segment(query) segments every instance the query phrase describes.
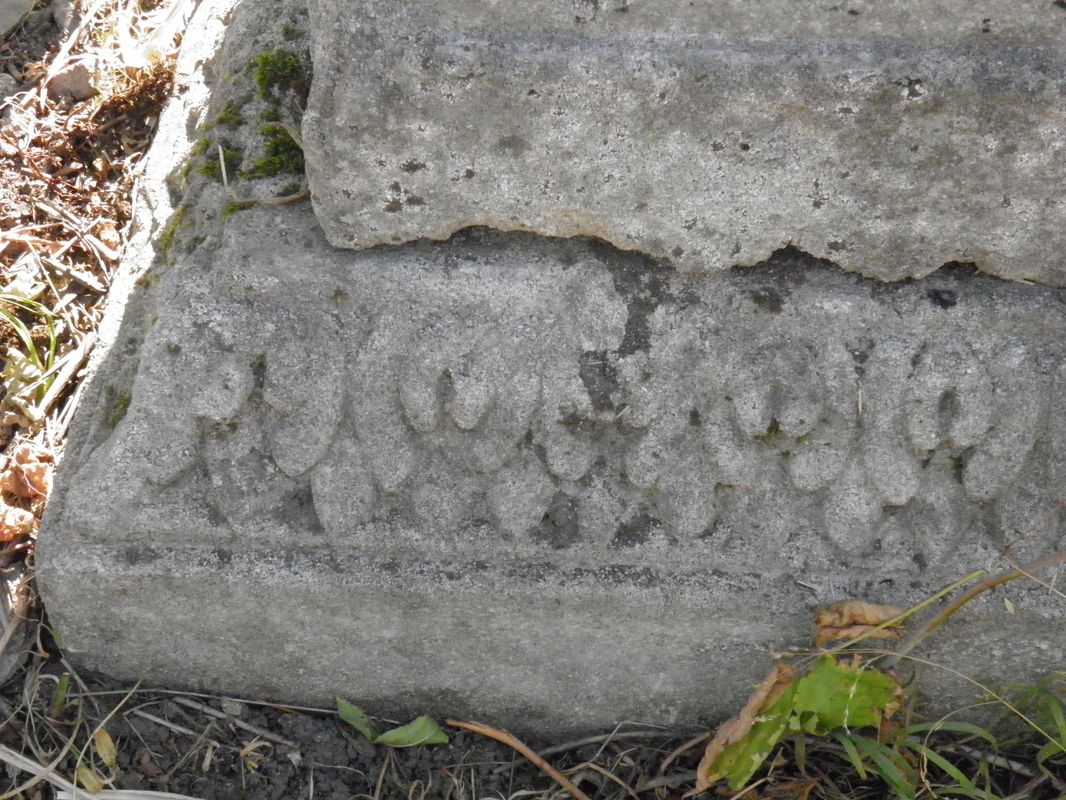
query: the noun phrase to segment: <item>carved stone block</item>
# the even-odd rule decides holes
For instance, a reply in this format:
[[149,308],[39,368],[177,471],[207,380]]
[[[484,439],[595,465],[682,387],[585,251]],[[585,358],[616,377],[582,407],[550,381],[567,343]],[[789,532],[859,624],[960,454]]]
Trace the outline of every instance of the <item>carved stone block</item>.
[[[922,279],[884,283],[788,248],[753,267],[724,268],[713,237],[701,239],[707,270],[618,249],[606,242],[471,229],[449,239],[356,251],[331,247],[324,230],[350,244],[322,158],[360,192],[385,174],[372,158],[345,173],[345,142],[323,140],[326,84],[344,85],[341,72],[316,73],[317,111],[307,139],[317,205],[266,203],[223,214],[232,194],[279,188],[236,178],[229,187],[174,164],[236,95],[257,53],[292,44],[278,19],[300,20],[298,0],[282,5],[203,0],[179,70],[180,93],[163,117],[142,185],[130,265],[149,269],[114,293],[102,351],[73,427],[39,542],[39,579],[51,620],[77,663],[123,677],[320,704],[340,691],[376,712],[475,715],[521,731],[564,733],[633,719],[672,725],[731,713],[768,668],[771,652],[807,644],[812,610],[846,596],[906,606],[970,569],[995,565],[1006,546],[1020,561],[1066,546],[1066,422],[1066,289],[1002,280],[951,264]],[[979,601],[921,652],[932,661],[995,681],[1060,668],[1065,617],[1044,590],[1017,587],[1010,613],[996,598]],[[621,52],[604,37],[611,32],[647,47],[653,4],[599,3],[565,6],[549,43],[533,25],[528,42],[510,37],[497,55],[527,68],[557,58],[576,16],[589,16],[578,52],[599,53],[573,97],[589,99]],[[974,207],[942,203],[949,179],[937,166],[922,198],[945,235],[929,258],[954,252],[960,232],[1054,249],[1058,234],[1034,239],[1055,169],[1040,173],[1036,127],[1003,180],[1038,174],[1022,207],[1041,210],[1006,240],[982,209],[988,194],[955,194]],[[725,215],[713,225],[760,249],[782,241],[768,217],[732,225],[759,174],[771,217],[797,199],[764,153],[759,166],[704,182],[715,156],[692,167],[701,213]],[[383,59],[451,53],[456,65],[484,57],[449,28],[438,42],[391,39]],[[681,31],[693,21],[681,4],[662,3],[679,14],[658,60],[633,79],[640,89],[683,53]],[[670,160],[647,200],[671,241],[678,218],[661,212],[677,187],[678,163]],[[866,218],[852,197],[852,224],[876,242],[912,217]],[[909,171],[865,153],[866,179],[881,170],[894,204]],[[899,278],[917,268],[893,249],[865,271]],[[417,22],[432,8],[463,21],[471,3],[403,3]],[[471,181],[460,197],[491,205],[510,179],[493,172],[499,187]],[[970,692],[933,669],[922,683],[941,698]],[[508,25],[550,4],[493,4]],[[755,68],[727,77],[713,91],[764,80]],[[360,3],[384,25],[395,4]],[[363,102],[373,135],[389,115]],[[402,175],[436,181],[444,161]],[[658,162],[626,153],[635,177]],[[638,232],[649,218],[619,213],[616,220]],[[588,149],[576,149],[573,165],[599,165]],[[871,65],[877,91],[892,63]],[[695,43],[692,64],[707,62],[707,44]],[[600,134],[590,117],[582,122],[593,148]],[[605,121],[621,120],[619,107],[600,104]],[[950,112],[931,104],[928,125]],[[491,140],[506,114],[483,127]],[[616,191],[641,203],[630,182]],[[429,76],[451,65],[431,58]],[[813,31],[800,13],[796,36]],[[690,125],[687,148],[704,135]],[[717,204],[735,190],[739,206]],[[945,133],[944,152],[961,145]]]

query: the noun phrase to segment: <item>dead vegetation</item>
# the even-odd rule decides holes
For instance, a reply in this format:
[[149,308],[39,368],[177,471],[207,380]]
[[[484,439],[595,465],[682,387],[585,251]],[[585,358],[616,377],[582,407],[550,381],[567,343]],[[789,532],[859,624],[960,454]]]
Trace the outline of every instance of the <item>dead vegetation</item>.
[[[7,69],[20,84],[20,90],[3,100],[0,139],[0,338],[3,349],[3,395],[0,399],[0,446],[6,447],[0,475],[3,494],[0,541],[9,552],[28,548],[47,498],[48,480],[42,479],[31,493],[17,478],[26,472],[26,459],[32,457],[43,477],[59,454],[78,398],[78,379],[92,349],[111,280],[131,222],[131,190],[151,138],[161,104],[171,88],[176,15],[122,0],[98,1],[70,8],[72,29],[65,39],[55,41],[43,61],[22,60],[10,43]],[[42,49],[39,40],[30,49]]]

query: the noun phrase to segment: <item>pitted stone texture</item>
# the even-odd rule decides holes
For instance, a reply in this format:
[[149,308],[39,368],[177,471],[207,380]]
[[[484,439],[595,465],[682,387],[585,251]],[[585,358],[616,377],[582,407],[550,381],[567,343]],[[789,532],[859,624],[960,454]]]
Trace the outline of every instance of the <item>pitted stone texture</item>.
[[710,3],[668,0],[403,3],[386,0],[310,0],[314,82],[303,131],[316,215],[334,246],[360,248],[421,238],[443,239],[467,225],[595,238],[669,259],[687,271],[714,271],[760,261],[787,244],[885,281],[924,275],[951,261],[965,261],[998,276],[1065,285],[1066,207],[1066,13],[1044,0],[980,3],[869,0],[837,4],[739,0]]
[[[950,570],[963,537],[967,552],[993,555],[1001,543],[993,512],[1020,492],[1037,492],[1050,510],[1066,493],[1041,477],[1065,443],[1049,436],[1053,382],[1065,355],[1066,310],[1051,290],[1006,285],[956,269],[923,283],[886,287],[786,254],[767,265],[706,278],[686,278],[642,258],[584,244],[558,245],[492,237],[435,249],[314,256],[329,267],[297,301],[295,279],[278,276],[281,264],[303,277],[311,262],[277,243],[286,259],[233,280],[231,275],[182,290],[183,310],[162,312],[144,346],[129,409],[72,486],[69,515],[119,536],[159,525],[159,515],[182,517],[194,492],[233,530],[254,538],[293,541],[292,509],[299,506],[308,518],[305,532],[341,548],[376,541],[423,552],[482,552],[492,540],[502,552],[539,554],[548,546],[641,564],[644,546],[659,543],[665,555],[716,570],[819,571],[823,561],[862,563],[890,529],[904,541],[878,556],[880,569],[907,569],[913,553]],[[182,533],[183,541],[215,542],[215,527]],[[341,270],[361,271],[356,292]],[[226,247],[219,263],[233,263],[238,253]],[[753,510],[751,496],[777,498]],[[759,519],[757,537],[738,533]],[[92,496],[111,498],[99,509]]]
[[[70,646],[107,671],[319,702],[341,688],[375,707],[474,712],[526,728],[584,729],[631,717],[669,723],[725,712],[759,675],[737,670],[770,650],[804,641],[809,609],[846,593],[905,604],[973,565],[991,563],[1010,539],[1019,558],[1065,545],[1060,472],[1066,443],[1052,407],[1064,379],[1066,308],[1060,290],[1009,284],[957,268],[922,281],[886,286],[786,252],[764,266],[694,277],[603,245],[481,232],[448,243],[355,253],[326,246],[305,208],[247,210],[219,246],[164,274],[144,308],[154,323],[140,347],[128,412],[111,430],[105,399],[80,419],[41,542],[41,574],[50,613]],[[1002,675],[1052,666],[1038,644],[1066,633],[1044,596],[1018,599],[1030,647],[986,666]],[[209,638],[242,650],[219,660],[203,651]],[[117,618],[112,604],[116,585],[130,598]],[[470,647],[487,673],[470,670]]]

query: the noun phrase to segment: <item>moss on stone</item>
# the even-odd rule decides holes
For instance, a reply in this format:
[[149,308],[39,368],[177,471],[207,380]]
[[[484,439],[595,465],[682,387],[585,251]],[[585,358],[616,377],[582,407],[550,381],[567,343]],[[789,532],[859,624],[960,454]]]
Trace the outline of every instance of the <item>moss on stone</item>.
[[295,88],[302,82],[302,63],[298,54],[290,50],[281,48],[261,53],[253,62],[254,80],[261,97],[268,100],[273,93]]
[[168,220],[161,231],[157,240],[157,248],[161,255],[166,258],[174,242],[175,237],[178,231],[185,223],[185,207],[179,205]]
[[113,398],[111,408],[111,412],[108,421],[109,427],[114,428],[124,417],[128,411],[132,399],[130,394],[126,392],[118,392],[117,394],[112,386],[111,391]]
[[242,177],[255,178],[265,178],[285,173],[301,175],[304,171],[304,155],[302,149],[282,125],[267,125],[260,129],[264,139],[264,155],[253,162],[251,169],[242,173]]
[[[196,173],[210,178],[216,181],[222,181],[222,173],[220,164],[216,151],[207,153],[203,162],[194,169]],[[222,146],[222,155],[225,165],[227,177],[236,175],[243,159],[243,155],[239,151]]]
[[216,124],[232,127],[237,127],[244,124],[244,120],[241,114],[238,105],[232,100],[228,100],[215,120]]

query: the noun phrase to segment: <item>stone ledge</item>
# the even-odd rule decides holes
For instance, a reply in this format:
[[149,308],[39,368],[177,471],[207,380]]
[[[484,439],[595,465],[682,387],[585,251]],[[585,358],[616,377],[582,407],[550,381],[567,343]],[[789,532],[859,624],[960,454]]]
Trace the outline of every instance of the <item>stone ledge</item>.
[[787,244],[880,280],[926,275],[948,262],[964,261],[1006,278],[1065,285],[1063,218],[1066,208],[1062,131],[1066,126],[1066,14],[1044,2],[1014,3],[1008,13],[957,3],[861,3],[832,7],[767,0],[693,5],[682,0],[642,3],[528,2],[509,7],[473,2],[408,4],[311,0],[314,81],[304,128],[309,176],[317,215],[334,246],[360,248],[424,238],[444,239],[465,226],[485,226],[557,236],[595,236],[620,247],[671,259],[686,271],[713,271],[760,262]]

